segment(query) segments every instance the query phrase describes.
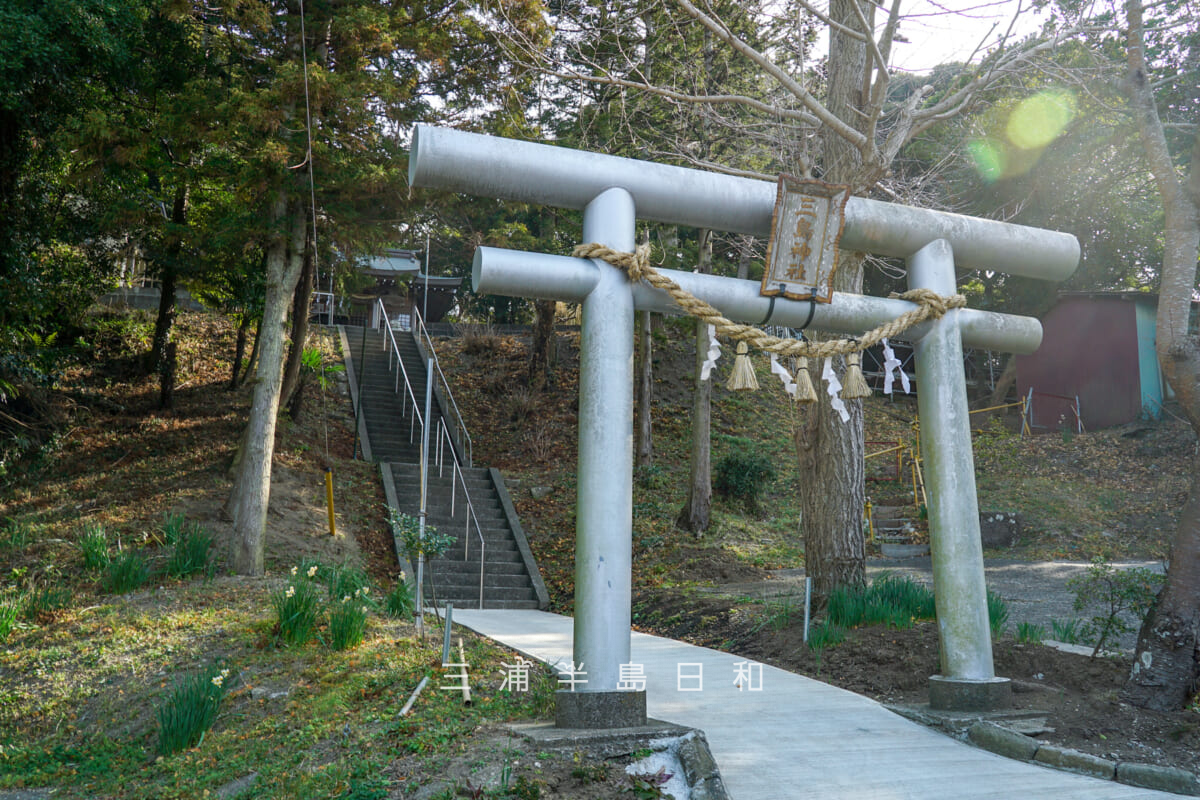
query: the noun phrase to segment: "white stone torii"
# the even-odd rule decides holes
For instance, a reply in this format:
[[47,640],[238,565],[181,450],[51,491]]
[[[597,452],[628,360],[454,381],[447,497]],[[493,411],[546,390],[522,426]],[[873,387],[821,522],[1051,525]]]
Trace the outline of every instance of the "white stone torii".
[[[474,256],[473,283],[478,292],[582,303],[575,604],[573,659],[586,673],[586,690],[557,693],[557,722],[560,727],[624,727],[645,722],[645,693],[619,691],[620,666],[630,662],[632,524],[633,310],[680,313],[669,297],[602,261],[481,247]],[[420,125],[412,137],[409,184],[583,211],[583,240],[627,252],[634,250],[636,219],[763,236],[770,234],[777,187],[769,182]],[[918,401],[929,503],[929,518],[942,673],[929,679],[932,706],[967,710],[1006,706],[1010,684],[994,674],[962,352],[963,345],[1027,354],[1040,345],[1042,330],[1038,320],[963,308],[911,329],[921,386]],[[955,266],[1061,281],[1079,264],[1079,244],[1072,235],[852,197],[846,205],[841,248],[907,259],[909,289],[926,288],[947,296],[956,292]],[[664,274],[735,321],[802,327],[811,313],[811,329],[857,335],[914,308],[908,301],[835,293],[829,305],[761,297],[758,282],[664,270]]]

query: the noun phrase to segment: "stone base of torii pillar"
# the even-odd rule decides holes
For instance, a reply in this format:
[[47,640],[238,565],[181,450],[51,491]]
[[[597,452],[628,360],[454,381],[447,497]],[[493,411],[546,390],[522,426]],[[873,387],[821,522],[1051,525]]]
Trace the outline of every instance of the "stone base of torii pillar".
[[[473,284],[478,292],[582,303],[575,610],[572,674],[576,691],[558,693],[556,718],[560,727],[631,728],[645,723],[645,694],[627,690],[631,632],[633,310],[679,313],[666,295],[643,284],[632,285],[621,271],[602,261],[479,247],[474,259]],[[930,509],[930,531],[942,672],[930,678],[931,706],[951,711],[1005,708],[1011,702],[1009,680],[994,675],[962,353],[962,345],[1028,354],[1041,342],[1038,320],[960,308],[909,330],[916,349],[922,441]],[[583,240],[627,252],[634,250],[636,218],[764,236],[769,234],[776,187],[766,182],[419,125],[410,152],[410,184],[584,210]],[[956,265],[1057,280],[1070,276],[1079,261],[1079,243],[1069,235],[851,197],[847,205],[841,247],[908,259],[910,287],[954,294]],[[913,308],[909,302],[836,293],[828,305],[784,300],[771,304],[750,281],[663,270],[664,274],[735,321],[759,323],[770,313],[774,324],[858,335]]]

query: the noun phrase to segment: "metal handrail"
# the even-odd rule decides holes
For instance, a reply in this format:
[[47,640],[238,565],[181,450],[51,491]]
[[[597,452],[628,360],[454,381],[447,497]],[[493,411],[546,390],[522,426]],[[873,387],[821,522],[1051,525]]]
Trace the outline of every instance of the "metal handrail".
[[451,498],[451,517],[456,515],[456,491],[455,476],[461,481],[467,510],[464,529],[464,563],[469,561],[470,526],[473,521],[480,545],[480,609],[483,609],[484,587],[484,567],[486,559],[486,543],[470,498],[462,468],[454,452],[452,439],[444,421],[439,420],[438,451],[439,478],[442,476],[441,442],[444,437],[450,446],[452,463]]
[[412,311],[415,322],[414,333],[419,330],[420,334],[424,336],[428,352],[432,358],[440,381],[443,392],[451,407],[456,431],[459,437],[459,443],[464,449],[464,457],[468,466],[473,466],[473,444],[451,390],[438,361],[432,340],[421,314],[414,304]]
[[[455,441],[440,414],[434,443],[435,459],[439,477],[444,474],[446,450],[449,451],[452,472],[451,481],[451,517],[455,517],[457,512],[457,481],[461,483],[466,507],[464,534],[464,562],[469,560],[470,531],[473,522],[480,545],[479,609],[484,608],[484,592],[486,543],[474,509],[460,461],[454,445]],[[424,440],[425,420],[419,409],[411,381],[404,366],[401,354],[384,304],[381,298],[377,302],[387,335],[382,344],[386,351],[389,338],[392,347],[388,355],[388,368],[390,373],[393,355],[398,365],[394,392],[400,394],[399,380],[403,377],[407,399],[412,401],[412,415],[410,423],[410,443],[416,433]],[[438,363],[427,333],[432,361]],[[402,414],[407,413],[405,409],[406,399],[402,394]],[[450,446],[443,448],[443,441]],[[461,416],[457,423],[462,426]],[[449,395],[448,385],[445,392]],[[461,432],[466,433],[464,426]]]
[[411,381],[403,364],[402,358],[382,300],[378,301],[387,337],[382,340],[383,349],[387,350],[388,338],[392,346],[388,354],[388,370],[391,371],[393,355],[399,368],[397,372],[394,390],[395,394],[400,394],[400,377],[404,378],[404,386],[407,392],[407,401],[402,394],[402,416],[407,413],[406,403],[411,399],[413,412],[410,422],[410,444],[413,440],[413,436],[417,429],[423,432],[425,423],[417,402]]

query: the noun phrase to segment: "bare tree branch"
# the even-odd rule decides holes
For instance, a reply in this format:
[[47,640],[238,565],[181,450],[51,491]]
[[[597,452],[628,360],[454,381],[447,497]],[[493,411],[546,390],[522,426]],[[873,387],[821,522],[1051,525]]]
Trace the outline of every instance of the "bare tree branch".
[[734,34],[729,28],[703,12],[688,0],[677,0],[678,4],[690,15],[715,34],[720,39],[759,66],[800,101],[817,119],[859,150],[870,150],[873,145],[866,137],[833,114],[810,93],[772,60]]
[[848,36],[857,40],[865,42],[870,40],[874,34],[868,29],[865,34],[835,21],[815,7],[803,0],[797,0],[800,6],[822,22],[832,28],[838,30]]
[[567,80],[576,80],[595,84],[615,86],[643,91],[679,102],[714,105],[729,104],[742,105],[776,117],[795,120],[811,125],[819,124],[818,119],[811,114],[766,103],[744,95],[732,94],[700,95],[691,94],[643,81],[634,81],[605,74],[597,75],[588,75],[575,71],[561,71],[546,69],[545,74]]

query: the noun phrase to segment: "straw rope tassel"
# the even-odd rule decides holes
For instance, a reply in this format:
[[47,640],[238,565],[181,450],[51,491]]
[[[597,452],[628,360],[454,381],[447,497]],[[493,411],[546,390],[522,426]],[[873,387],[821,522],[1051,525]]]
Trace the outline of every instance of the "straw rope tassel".
[[740,341],[737,346],[735,361],[730,377],[726,385],[729,390],[737,390],[756,391],[759,387],[753,365],[748,356],[749,348],[746,342]]
[[813,382],[809,373],[808,363],[808,359],[801,356],[798,360],[798,366],[795,376],[795,380],[797,388],[795,396],[796,401],[803,404],[815,403],[818,399]]
[[[744,363],[751,380],[757,383],[745,354],[749,346],[782,357],[797,357],[799,365],[796,374],[796,401],[802,403],[816,402],[817,396],[806,360],[828,358],[839,355],[847,357],[846,385],[841,397],[849,399],[867,397],[872,393],[862,373],[859,353],[924,321],[940,319],[948,310],[966,307],[966,298],[962,295],[942,296],[929,289],[913,289],[890,297],[915,303],[917,307],[853,339],[835,339],[815,341],[776,337],[752,326],[736,323],[724,317],[718,309],[689,293],[669,278],[661,274],[649,263],[650,247],[648,243],[638,245],[634,253],[619,252],[597,243],[576,245],[572,253],[575,258],[599,258],[625,271],[632,282],[644,281],[652,287],[666,292],[677,306],[690,316],[707,322],[718,335],[738,340],[738,355],[735,361],[735,377],[739,371],[738,365]],[[730,388],[736,388],[731,377]]]
[[859,399],[871,396],[872,392],[864,377],[860,364],[861,358],[861,353],[849,353],[845,357],[847,367],[843,382],[843,389],[841,396],[845,399]]

